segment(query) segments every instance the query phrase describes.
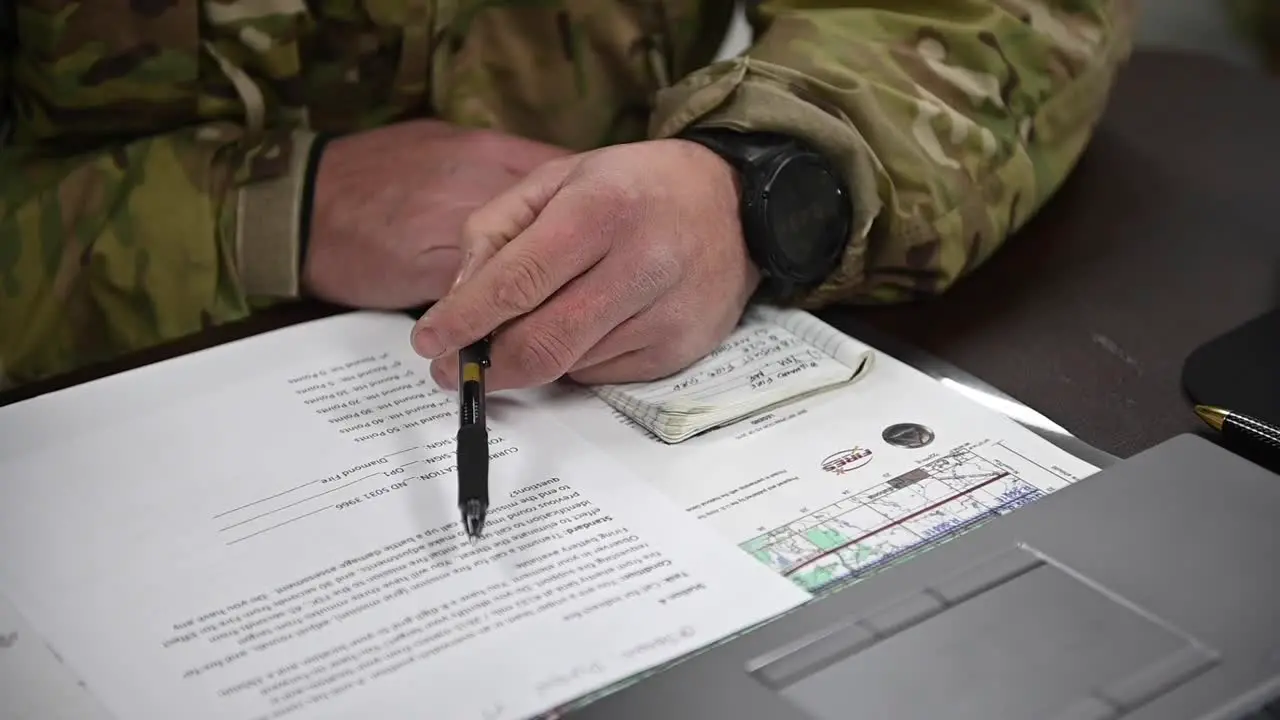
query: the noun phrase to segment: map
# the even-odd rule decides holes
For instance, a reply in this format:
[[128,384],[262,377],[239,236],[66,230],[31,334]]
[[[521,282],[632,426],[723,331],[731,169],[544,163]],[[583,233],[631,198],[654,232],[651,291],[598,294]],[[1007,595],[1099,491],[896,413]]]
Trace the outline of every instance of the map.
[[[743,549],[811,592],[819,592],[834,584],[843,584],[867,575],[904,556],[943,541],[992,518],[1016,509],[1074,480],[1058,471],[1036,465],[1002,444],[981,442],[959,446],[940,458],[929,460],[913,470],[888,478],[829,505],[810,511],[788,524],[763,533],[742,544]],[[1017,456],[1017,466],[1037,468],[1039,472],[1014,474],[1012,465],[1001,457]]]

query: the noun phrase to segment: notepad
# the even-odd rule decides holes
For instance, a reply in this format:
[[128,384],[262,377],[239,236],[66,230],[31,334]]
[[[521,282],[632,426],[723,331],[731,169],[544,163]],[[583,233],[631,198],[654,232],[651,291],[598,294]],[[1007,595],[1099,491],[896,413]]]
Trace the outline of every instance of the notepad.
[[729,338],[700,361],[671,376],[652,382],[599,385],[592,392],[623,416],[667,443],[677,443],[696,435],[737,422],[751,416],[820,392],[855,383],[873,368],[873,351],[806,312],[766,306],[751,306]]

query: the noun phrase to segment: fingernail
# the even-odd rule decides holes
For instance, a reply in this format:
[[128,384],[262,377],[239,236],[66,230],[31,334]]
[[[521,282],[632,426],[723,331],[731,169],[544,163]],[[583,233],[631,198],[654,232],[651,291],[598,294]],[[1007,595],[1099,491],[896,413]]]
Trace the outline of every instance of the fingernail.
[[421,355],[429,359],[434,359],[442,355],[444,351],[443,345],[437,332],[429,327],[422,327],[415,331],[414,335],[413,344],[417,352]]
[[452,286],[455,288],[466,280],[471,273],[471,267],[473,256],[472,252],[467,252],[464,256]]

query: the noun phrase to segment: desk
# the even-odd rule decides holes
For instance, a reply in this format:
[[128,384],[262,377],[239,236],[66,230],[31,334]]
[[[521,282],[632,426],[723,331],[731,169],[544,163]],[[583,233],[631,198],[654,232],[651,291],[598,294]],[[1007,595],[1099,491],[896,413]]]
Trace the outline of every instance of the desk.
[[[943,297],[906,306],[823,313],[825,318],[856,334],[859,323],[915,345],[1023,401],[1100,449],[1124,456],[1199,425],[1180,395],[1179,374],[1183,358],[1200,343],[1266,309],[1280,297],[1280,246],[1267,209],[1280,200],[1280,95],[1272,82],[1204,57],[1165,53],[1138,53],[1124,73],[1102,127],[1076,172],[1042,213],[984,267]],[[257,317],[96,369],[0,394],[0,405],[198,348],[331,313],[333,308],[300,304],[263,313]],[[1221,296],[1206,299],[1191,294],[1204,281],[1231,280]]]
[[[1138,53],[1123,74],[1102,125],[1074,173],[1044,210],[983,267],[940,298],[907,306],[857,311],[857,319],[956,365],[1041,412],[1097,448],[1125,457],[1179,433],[1203,428],[1181,395],[1181,363],[1199,345],[1280,303],[1280,234],[1275,211],[1280,202],[1280,84],[1207,57],[1173,53]],[[828,314],[834,324],[850,322],[848,311]],[[1198,292],[1207,284],[1217,285],[1212,296]]]

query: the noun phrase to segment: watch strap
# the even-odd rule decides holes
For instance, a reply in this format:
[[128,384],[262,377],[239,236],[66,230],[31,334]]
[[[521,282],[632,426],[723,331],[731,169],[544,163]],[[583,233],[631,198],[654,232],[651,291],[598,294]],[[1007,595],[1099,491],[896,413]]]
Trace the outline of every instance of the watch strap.
[[729,129],[711,127],[703,128],[690,128],[675,137],[702,144],[718,154],[740,171],[745,171],[769,155],[789,149],[799,147],[794,139],[781,134],[765,132],[742,132]]

